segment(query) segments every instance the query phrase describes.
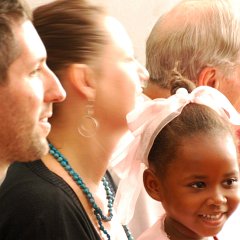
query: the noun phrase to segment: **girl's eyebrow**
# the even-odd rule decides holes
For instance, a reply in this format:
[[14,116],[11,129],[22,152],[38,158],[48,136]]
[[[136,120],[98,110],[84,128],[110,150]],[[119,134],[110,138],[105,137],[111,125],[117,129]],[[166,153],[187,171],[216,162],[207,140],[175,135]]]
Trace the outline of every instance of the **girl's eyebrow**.
[[208,176],[202,175],[193,174],[193,175],[188,176],[183,179],[186,180],[196,180],[194,179],[199,180],[204,180],[208,178]]
[[[183,179],[186,180],[191,180],[189,179],[194,180],[192,179],[200,180],[204,180],[208,178],[208,176],[204,175],[193,174],[193,175],[188,176],[185,178]],[[227,173],[222,176],[225,178],[235,176],[237,175],[237,177],[240,173],[236,170],[233,171],[228,173]]]
[[238,175],[237,176],[239,175],[239,171],[235,170],[234,171],[224,174],[224,177],[229,177]]

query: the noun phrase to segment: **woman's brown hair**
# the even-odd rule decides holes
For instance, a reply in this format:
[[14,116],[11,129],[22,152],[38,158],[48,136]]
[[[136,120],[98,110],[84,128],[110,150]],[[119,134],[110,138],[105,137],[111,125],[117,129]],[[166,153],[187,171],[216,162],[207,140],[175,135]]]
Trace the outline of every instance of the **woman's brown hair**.
[[106,15],[105,11],[100,7],[89,4],[88,1],[82,0],[68,0],[66,5],[66,0],[58,0],[42,6],[41,6],[34,10],[33,15],[33,22],[47,50],[48,57],[47,62],[48,66],[56,73],[57,71],[74,63],[80,63],[90,65],[95,68],[96,62],[101,61],[101,53],[104,47],[107,43],[107,34],[103,24],[103,20]]

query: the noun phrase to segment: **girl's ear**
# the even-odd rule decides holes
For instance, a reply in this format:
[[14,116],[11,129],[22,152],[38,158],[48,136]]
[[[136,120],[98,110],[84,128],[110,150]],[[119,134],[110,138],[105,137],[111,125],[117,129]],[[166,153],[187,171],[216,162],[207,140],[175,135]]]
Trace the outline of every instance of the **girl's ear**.
[[198,85],[203,86],[209,86],[218,89],[219,87],[219,80],[217,76],[217,69],[213,67],[205,67],[200,73],[198,81]]
[[154,199],[158,201],[161,201],[162,199],[162,194],[161,190],[162,190],[161,186],[160,181],[157,177],[153,172],[152,170],[148,168],[148,169],[145,170],[143,174],[143,180],[144,186],[148,194]]
[[87,65],[85,64],[72,64],[69,69],[70,73],[69,75],[70,79],[69,79],[77,92],[79,92],[79,94],[84,95],[88,100],[92,100],[95,99],[96,93],[96,83],[93,70]]

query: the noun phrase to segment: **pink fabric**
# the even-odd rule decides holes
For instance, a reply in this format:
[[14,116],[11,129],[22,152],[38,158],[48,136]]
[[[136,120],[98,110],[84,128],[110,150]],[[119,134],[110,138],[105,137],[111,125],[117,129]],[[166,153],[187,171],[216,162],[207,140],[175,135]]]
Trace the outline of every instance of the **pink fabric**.
[[[170,240],[164,230],[164,225],[165,215],[163,215],[156,223],[140,235],[137,239],[138,240]],[[209,237],[208,239],[218,240],[219,239],[215,236],[213,237]]]
[[125,155],[123,160],[118,162],[114,168],[115,172],[121,176],[121,178],[115,200],[114,205],[122,224],[128,224],[133,215],[137,198],[142,187],[142,175],[145,168],[148,164],[147,156],[155,138],[162,128],[179,115],[184,107],[191,102],[206,105],[214,110],[225,119],[229,119],[230,122],[235,125],[240,125],[240,116],[225,96],[217,90],[213,88],[205,86],[202,86],[195,89],[189,94],[186,89],[182,88],[177,91],[175,95],[170,96],[169,98],[149,100],[145,101],[142,106],[129,113],[127,117],[129,128],[133,135],[132,139],[125,150]]
[[167,235],[164,230],[164,223],[165,215],[163,215],[157,222],[143,233],[136,239],[139,240],[169,240],[169,237],[168,239]]

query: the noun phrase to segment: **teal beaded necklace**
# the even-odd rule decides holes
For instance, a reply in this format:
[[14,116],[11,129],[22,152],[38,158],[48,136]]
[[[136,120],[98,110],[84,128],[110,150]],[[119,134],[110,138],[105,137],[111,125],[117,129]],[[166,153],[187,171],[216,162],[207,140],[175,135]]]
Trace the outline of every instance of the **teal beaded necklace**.
[[[103,215],[102,211],[97,205],[92,195],[81,178],[72,168],[65,157],[50,143],[49,144],[49,148],[50,148],[49,152],[61,165],[69,174],[72,178],[82,190],[85,195],[87,198],[93,209],[93,212],[96,217],[97,221],[98,221],[99,229],[107,236],[108,240],[112,239],[111,238],[109,234],[102,224],[102,221],[106,222],[111,220],[113,216],[113,207],[114,195],[110,189],[109,184],[105,177],[103,177],[102,181],[105,189],[108,201],[108,216]],[[127,236],[128,240],[134,240],[133,236],[132,236],[130,231],[126,225],[123,225],[123,227]]]
[[113,216],[113,205],[114,197],[109,187],[107,180],[106,180],[104,176],[102,180],[106,193],[108,202],[108,215],[106,216],[103,214],[101,209],[97,205],[93,196],[90,192],[88,188],[85,184],[81,178],[72,168],[69,164],[66,158],[50,143],[49,144],[50,149],[49,152],[61,165],[69,174],[72,178],[82,190],[92,207],[94,215],[95,215],[98,222],[99,228],[107,237],[108,240],[110,240],[111,239],[109,234],[102,224],[102,221],[107,222],[111,220]]

